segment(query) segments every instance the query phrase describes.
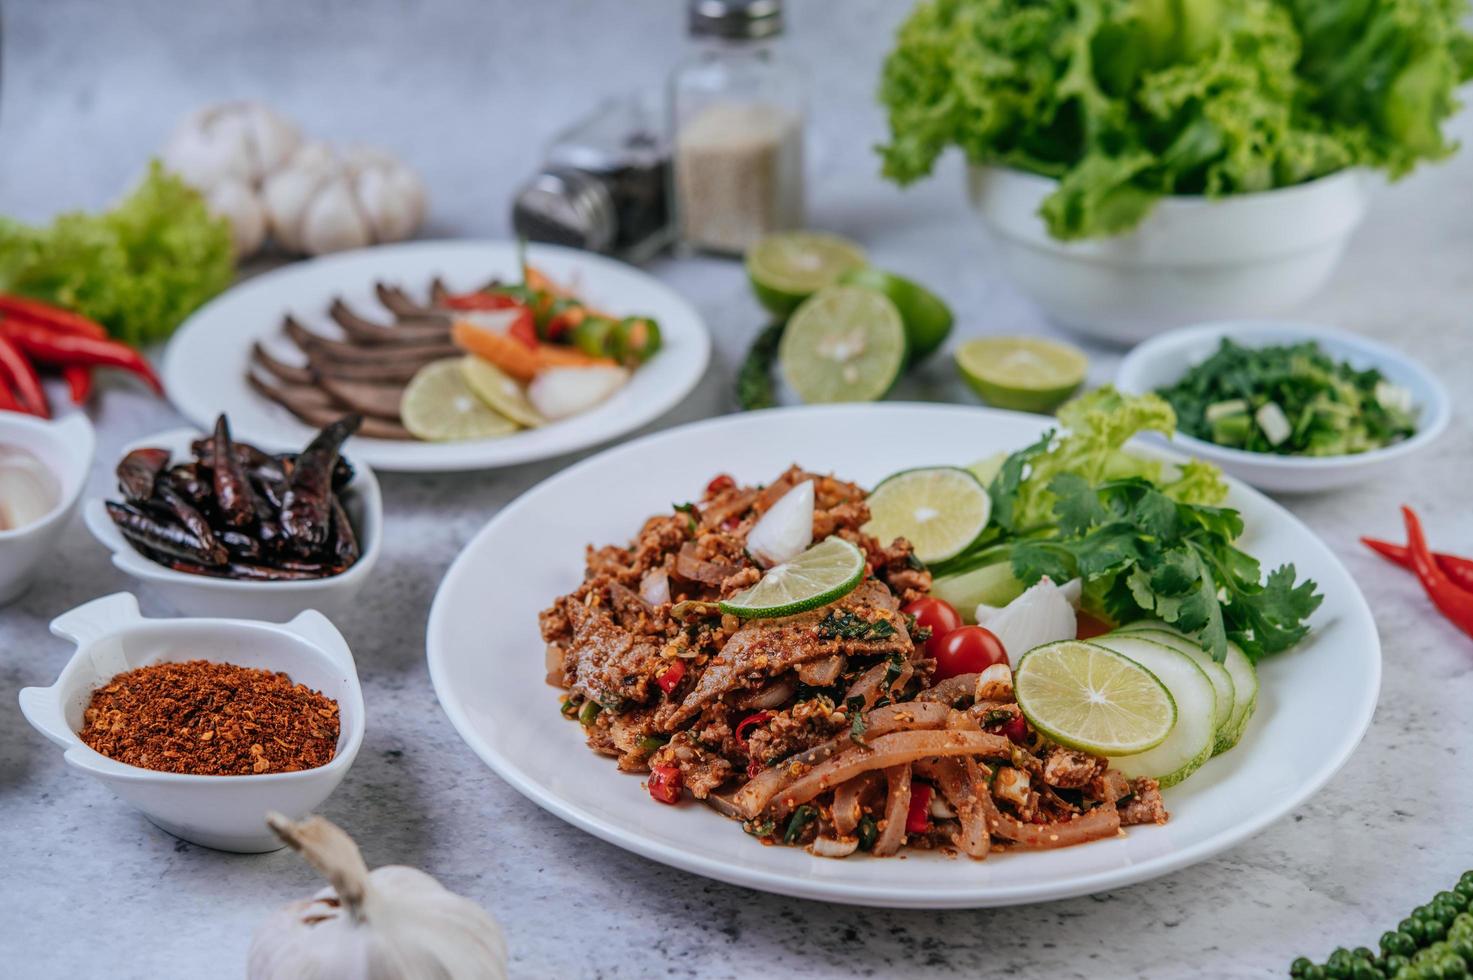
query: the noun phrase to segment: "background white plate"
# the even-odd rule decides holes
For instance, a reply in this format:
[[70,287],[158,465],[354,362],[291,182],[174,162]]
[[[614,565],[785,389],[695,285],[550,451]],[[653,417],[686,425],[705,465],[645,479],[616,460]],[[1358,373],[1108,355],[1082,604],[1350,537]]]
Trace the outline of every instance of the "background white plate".
[[[283,315],[289,312],[308,327],[332,336],[341,335],[326,313],[333,298],[339,297],[364,317],[385,322],[391,319],[373,296],[377,279],[400,285],[415,299],[424,301],[431,278],[439,274],[453,290],[475,288],[496,275],[515,282],[520,276],[513,242],[406,242],[309,259],[260,276],[229,290],[190,317],[171,340],[164,360],[164,381],[169,398],[193,422],[208,432],[219,412],[228,412],[235,437],[270,449],[294,451],[307,443],[316,431],[249,388],[245,378],[253,342],[260,339],[295,362],[301,360],[280,334]],[[671,289],[635,268],[600,256],[552,246],[530,245],[528,259],[559,282],[574,286],[590,303],[616,314],[653,316],[663,336],[663,349],[605,404],[579,416],[499,439],[449,443],[408,442],[353,438],[344,452],[385,471],[444,471],[492,468],[553,457],[607,441],[652,421],[676,405],[699,382],[709,360],[710,338],[698,312]]]
[[667,864],[732,883],[795,896],[888,907],[975,907],[1015,904],[1084,894],[1138,882],[1204,859],[1254,834],[1302,802],[1344,764],[1369,724],[1380,685],[1380,648],[1374,622],[1358,587],[1327,547],[1285,510],[1249,488],[1233,483],[1231,500],[1248,522],[1243,545],[1270,565],[1290,560],[1326,594],[1308,641],[1262,663],[1259,707],[1241,744],[1165,794],[1173,818],[1165,827],[1131,827],[1128,836],[1060,851],[995,855],[983,862],[913,852],[905,859],[815,859],[799,848],[762,847],[731,821],[694,802],[671,809],[651,802],[638,776],[617,773],[612,760],[588,751],[578,725],[559,716],[557,690],[547,685],[536,613],[582,578],[584,545],[628,541],[646,517],[699,494],[714,474],[728,471],[740,481],[769,481],[792,462],[871,485],[892,471],[929,464],[960,464],[1032,442],[1050,421],[1042,417],[956,406],[889,404],[777,410],[715,419],[661,432],[601,453],[545,481],[502,510],[474,539],[451,567],[435,599],[428,624],[428,663],[436,693],[456,729],[494,771],[545,809],[602,839]]

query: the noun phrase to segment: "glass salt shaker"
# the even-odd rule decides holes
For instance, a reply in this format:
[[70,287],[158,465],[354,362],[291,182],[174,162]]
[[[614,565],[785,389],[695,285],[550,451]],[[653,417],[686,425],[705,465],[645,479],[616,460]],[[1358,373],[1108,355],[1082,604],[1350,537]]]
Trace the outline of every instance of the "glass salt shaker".
[[672,73],[670,84],[675,213],[680,242],[691,249],[738,255],[770,232],[802,227],[804,220],[803,136],[806,86],[802,72],[779,55],[777,41],[783,30],[782,0],[688,0],[688,31],[698,45],[696,53]]
[[674,234],[670,213],[670,151],[665,135],[664,103],[657,92],[612,98],[553,139],[542,169],[518,191],[513,201],[512,224],[517,233],[535,241],[564,245],[614,255],[636,262],[644,261],[669,244]]

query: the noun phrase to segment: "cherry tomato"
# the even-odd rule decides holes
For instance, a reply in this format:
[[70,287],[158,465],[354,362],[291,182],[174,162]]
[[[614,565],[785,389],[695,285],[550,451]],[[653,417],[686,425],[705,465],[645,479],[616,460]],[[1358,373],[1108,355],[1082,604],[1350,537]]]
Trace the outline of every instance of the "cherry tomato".
[[1010,663],[1002,644],[994,634],[981,626],[963,626],[946,634],[934,655],[937,662],[935,678],[941,680],[964,674],[980,672],[993,665]]
[[522,305],[517,298],[501,293],[481,292],[457,294],[445,297],[443,303],[447,308],[459,310],[476,310],[485,311],[505,309]]
[[669,765],[660,765],[652,768],[647,786],[650,796],[658,802],[673,805],[680,801],[682,790],[682,777],[678,767]]
[[905,828],[908,834],[919,834],[924,833],[930,828],[930,816],[929,809],[933,794],[933,789],[930,785],[922,783],[915,783],[912,788]]
[[931,636],[926,642],[926,651],[929,656],[936,657],[941,649],[941,642],[945,635],[962,626],[962,620],[955,608],[943,600],[933,597],[925,597],[914,601],[903,608],[903,612],[915,618],[917,625],[928,628],[931,632]]
[[677,660],[656,676],[656,684],[668,695],[679,685],[686,672],[686,665],[684,660]]
[[718,475],[711,480],[708,484],[705,491],[707,496],[713,496],[722,491],[735,486],[735,481],[733,477],[728,474],[723,473]]

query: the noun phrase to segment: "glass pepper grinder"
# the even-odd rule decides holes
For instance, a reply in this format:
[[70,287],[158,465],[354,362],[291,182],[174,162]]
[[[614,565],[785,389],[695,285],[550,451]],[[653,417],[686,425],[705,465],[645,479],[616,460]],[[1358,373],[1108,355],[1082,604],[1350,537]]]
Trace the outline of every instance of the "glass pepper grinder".
[[780,55],[778,41],[784,29],[782,0],[688,0],[688,28],[697,51],[673,72],[670,82],[674,211],[681,243],[689,249],[740,255],[766,234],[804,225],[803,142],[806,82],[801,71]]

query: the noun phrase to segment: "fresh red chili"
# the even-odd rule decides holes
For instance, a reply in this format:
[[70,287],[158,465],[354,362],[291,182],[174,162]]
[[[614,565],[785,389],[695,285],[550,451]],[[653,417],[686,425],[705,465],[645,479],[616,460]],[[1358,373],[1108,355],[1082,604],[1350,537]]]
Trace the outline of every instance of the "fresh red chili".
[[735,730],[734,736],[737,743],[745,748],[747,741],[746,734],[751,728],[764,723],[773,717],[773,711],[760,711],[744,717],[738,724]]
[[653,767],[647,784],[648,792],[653,799],[664,804],[673,805],[680,801],[682,790],[682,777],[678,767],[670,765],[658,765]]
[[684,661],[678,659],[656,676],[656,683],[667,695],[672,693],[682,680],[686,672],[686,665]]
[[[7,381],[13,389],[18,401],[26,412],[44,418],[50,418],[49,406],[38,375],[19,344],[15,343],[4,334],[0,334],[0,380]],[[8,322],[0,326],[9,326]]]
[[1003,735],[1016,744],[1023,744],[1027,742],[1028,734],[1026,720],[1021,713],[1012,716],[1006,721],[994,726],[992,730]]
[[506,294],[487,292],[473,292],[475,293],[455,294],[445,297],[442,302],[445,307],[456,310],[489,311],[511,308],[523,305],[519,300]]
[[24,412],[25,408],[18,401],[3,377],[0,377],[0,411]]
[[83,365],[67,365],[62,368],[62,374],[68,386],[71,400],[74,404],[80,405],[86,402],[90,396],[93,382],[91,369]]
[[1407,530],[1409,552],[1413,568],[1433,603],[1446,618],[1469,635],[1473,637],[1473,594],[1460,588],[1439,567],[1428,548],[1419,519],[1411,508],[1404,506],[1402,510]]
[[716,475],[708,484],[705,491],[707,496],[713,496],[722,491],[735,486],[735,481],[733,477],[728,474],[722,474]]
[[[1473,592],[1473,560],[1458,556],[1434,551],[1433,559],[1441,570],[1455,583],[1465,590]],[[1389,560],[1408,569],[1412,569],[1412,561],[1410,553],[1406,546],[1375,538],[1362,537],[1361,541],[1370,548]]]
[[748,779],[755,779],[765,768],[761,763],[756,760],[749,760],[746,771]]
[[0,294],[0,313],[63,333],[106,339],[108,334],[100,324],[75,312],[33,300],[11,295]]
[[933,794],[933,789],[930,785],[923,783],[914,783],[911,788],[911,794],[905,827],[907,834],[923,834],[930,828],[930,818],[929,809]]
[[151,367],[140,353],[120,343],[79,335],[60,334],[32,324],[22,323],[11,319],[0,322],[0,332],[26,354],[36,359],[61,365],[72,364],[95,366],[115,367],[132,373],[144,380],[158,395],[163,393],[162,385]]

